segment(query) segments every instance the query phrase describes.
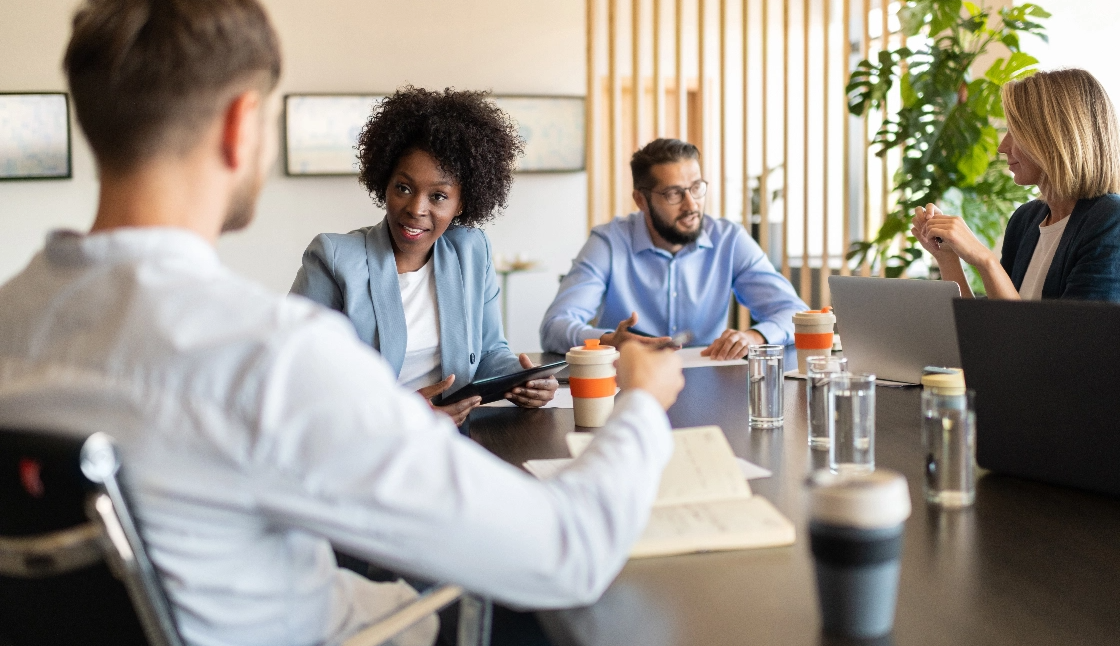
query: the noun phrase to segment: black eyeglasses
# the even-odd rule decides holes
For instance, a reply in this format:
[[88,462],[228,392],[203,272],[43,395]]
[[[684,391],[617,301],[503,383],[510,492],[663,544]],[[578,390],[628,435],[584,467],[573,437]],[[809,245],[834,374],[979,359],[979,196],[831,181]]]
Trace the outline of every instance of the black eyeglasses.
[[708,183],[704,180],[699,180],[687,188],[673,187],[660,191],[656,191],[648,190],[649,193],[656,193],[661,196],[668,204],[673,205],[679,204],[684,200],[684,196],[686,191],[696,200],[703,198],[706,194]]

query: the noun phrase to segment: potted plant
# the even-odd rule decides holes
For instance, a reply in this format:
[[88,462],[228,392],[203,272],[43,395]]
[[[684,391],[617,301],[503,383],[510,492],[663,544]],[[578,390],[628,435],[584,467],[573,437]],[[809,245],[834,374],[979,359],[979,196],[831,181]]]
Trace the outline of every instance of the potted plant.
[[[924,253],[909,233],[914,207],[938,202],[944,212],[961,216],[982,241],[994,248],[1015,206],[1034,198],[1033,189],[1016,185],[997,151],[1004,119],[1000,90],[1004,84],[1035,72],[1038,61],[1020,49],[1020,34],[1033,34],[1046,41],[1044,26],[1038,21],[1051,15],[1036,4],[1024,4],[993,11],[985,5],[959,0],[906,0],[898,14],[903,34],[919,45],[880,52],[876,60],[861,60],[846,85],[850,113],[861,116],[872,110],[885,112],[888,93],[897,83],[902,105],[894,114],[886,114],[873,142],[879,146],[876,155],[882,158],[892,148],[902,149],[901,165],[892,181],[898,207],[888,214],[874,238],[853,243],[847,255],[849,261],[878,263],[889,277],[898,277]],[[996,42],[1009,49],[1009,57],[996,59],[980,77],[972,78],[972,66]],[[900,250],[894,250],[894,242],[901,238]]]

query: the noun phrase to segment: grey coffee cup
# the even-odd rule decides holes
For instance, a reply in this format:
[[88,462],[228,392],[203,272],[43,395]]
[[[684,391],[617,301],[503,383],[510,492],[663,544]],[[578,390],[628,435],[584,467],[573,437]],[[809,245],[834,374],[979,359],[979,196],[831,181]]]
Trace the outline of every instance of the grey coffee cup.
[[814,472],[810,477],[810,542],[815,564],[818,594],[823,630],[826,634],[861,639],[880,637],[892,631],[897,599],[904,522],[912,510],[905,476],[891,470],[877,470],[864,474],[840,475],[825,471]]

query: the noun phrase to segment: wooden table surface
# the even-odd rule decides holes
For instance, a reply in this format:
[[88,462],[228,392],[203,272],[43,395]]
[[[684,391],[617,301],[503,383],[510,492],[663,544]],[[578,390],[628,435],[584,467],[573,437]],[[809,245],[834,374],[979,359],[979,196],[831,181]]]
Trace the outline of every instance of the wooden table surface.
[[[1120,500],[990,473],[979,476],[975,507],[961,511],[943,511],[925,504],[922,491],[923,454],[920,441],[919,389],[877,388],[876,463],[906,475],[915,511],[906,524],[898,608],[893,636],[882,644],[972,644],[1120,644]],[[827,462],[827,452],[808,449],[804,381],[785,380],[785,428],[752,431],[748,426],[745,366],[686,369],[686,387],[669,414],[674,428],[712,424],[721,426],[736,454],[773,471],[773,477],[751,481],[752,490],[773,502],[798,528],[794,546],[630,561],[598,603],[582,608],[537,613],[542,625],[556,645],[622,645],[821,644],[811,556],[807,545],[805,476]],[[472,412],[470,433],[479,443],[517,466],[529,458],[568,457],[564,434],[575,429],[571,409],[524,410],[486,408]]]

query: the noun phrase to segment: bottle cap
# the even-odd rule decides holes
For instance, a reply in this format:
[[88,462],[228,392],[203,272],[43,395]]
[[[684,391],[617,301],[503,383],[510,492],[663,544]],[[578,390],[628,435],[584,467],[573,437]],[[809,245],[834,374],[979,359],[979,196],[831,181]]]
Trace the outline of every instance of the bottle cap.
[[956,368],[927,368],[921,379],[923,387],[928,388],[934,393],[946,395],[961,395],[965,394],[966,385],[963,370]]
[[819,470],[810,475],[808,482],[810,489],[810,519],[829,525],[867,529],[877,529],[894,527],[905,521],[911,513],[911,503],[906,478],[895,470],[879,469],[871,472],[856,474],[836,474],[826,470]]
[[602,344],[599,338],[591,338],[585,340],[582,346],[571,347],[565,358],[569,364],[591,365],[596,364],[611,363],[620,355],[614,346]]
[[593,338],[589,338],[584,341],[584,349],[589,350],[596,350],[605,349],[609,346],[601,346],[600,343],[601,343],[600,339]]

